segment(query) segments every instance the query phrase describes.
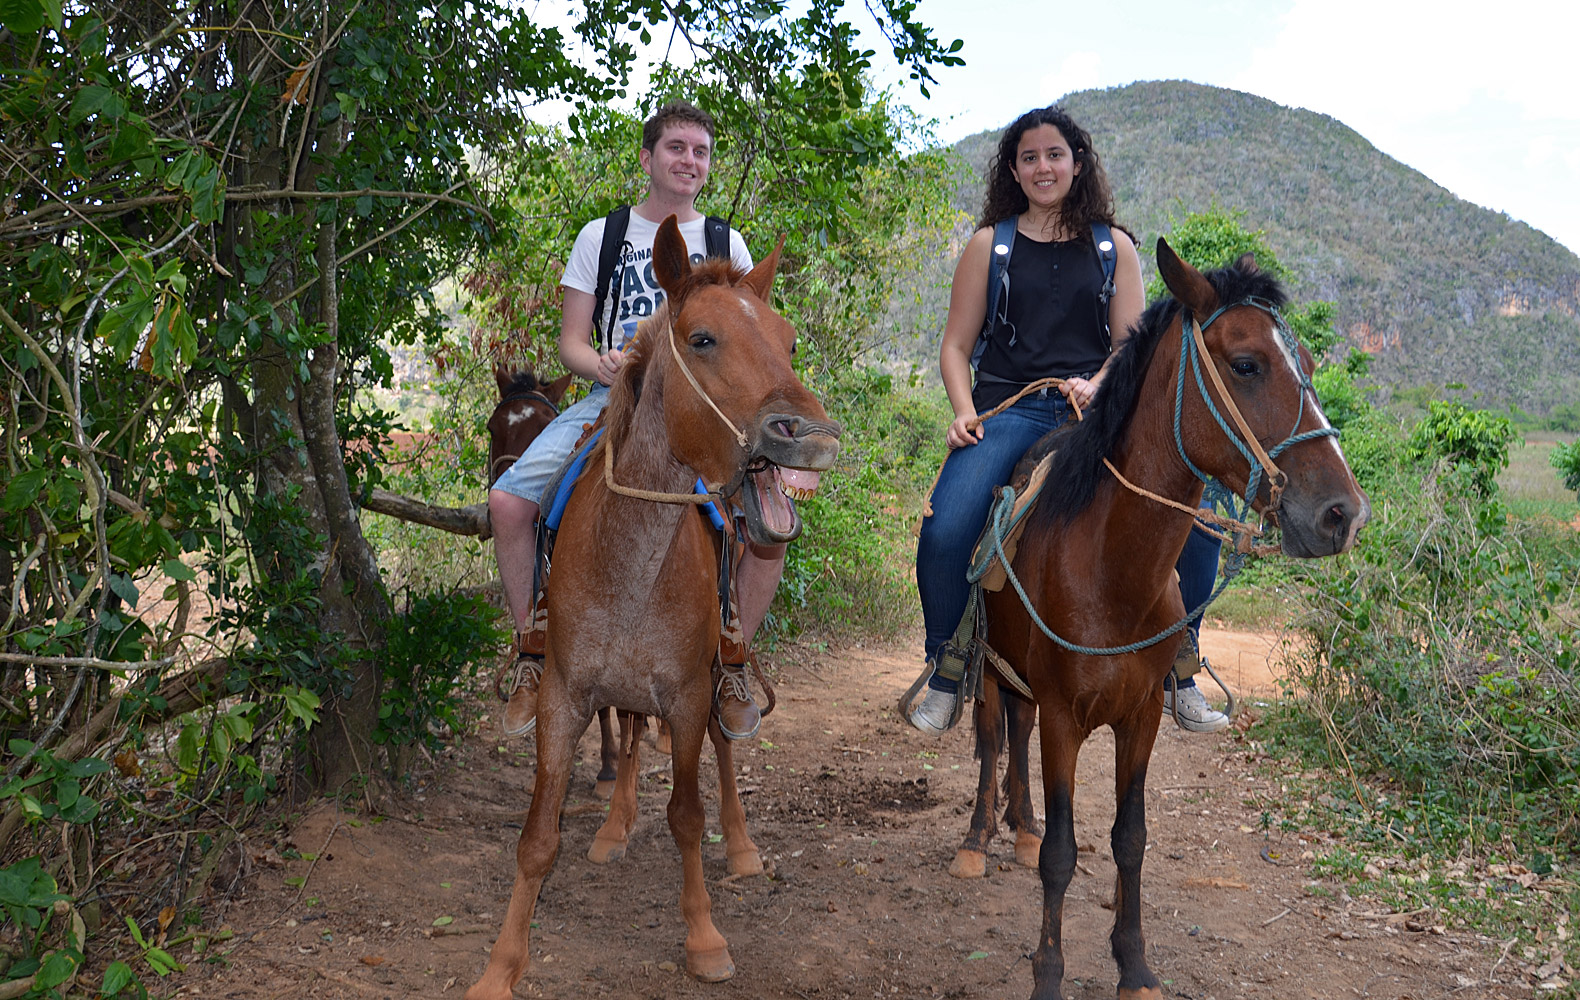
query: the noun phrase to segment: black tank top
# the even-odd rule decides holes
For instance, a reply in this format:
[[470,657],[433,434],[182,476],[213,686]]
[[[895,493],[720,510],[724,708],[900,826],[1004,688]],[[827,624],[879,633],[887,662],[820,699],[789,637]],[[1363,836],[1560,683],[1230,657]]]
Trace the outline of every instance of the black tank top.
[[1067,377],[1095,373],[1107,359],[1108,347],[1104,337],[1098,302],[1103,283],[1102,268],[1094,248],[1087,241],[1041,242],[1017,232],[1008,266],[1010,292],[1005,321],[992,332],[978,366],[979,375],[972,397],[978,412],[984,412],[1011,396],[1027,383],[1046,377]]

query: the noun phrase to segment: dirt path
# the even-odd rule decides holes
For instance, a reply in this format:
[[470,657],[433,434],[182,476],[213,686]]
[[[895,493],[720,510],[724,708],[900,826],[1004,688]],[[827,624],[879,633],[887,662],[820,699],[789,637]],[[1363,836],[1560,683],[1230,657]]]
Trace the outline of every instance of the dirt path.
[[[563,848],[539,905],[533,967],[515,992],[520,997],[744,998],[1019,997],[1028,996],[1041,896],[1035,871],[1015,866],[1011,844],[1000,843],[985,880],[957,881],[944,871],[962,834],[977,772],[966,727],[935,741],[899,723],[891,706],[917,670],[918,649],[857,647],[823,653],[798,647],[777,658],[780,707],[738,759],[752,831],[771,874],[726,883],[722,844],[704,845],[717,924],[730,941],[738,972],[731,982],[705,986],[685,976],[678,897],[679,864],[664,818],[668,758],[645,751],[642,811],[625,861],[597,867],[583,858],[603,811],[591,794],[597,731],[589,732],[565,816]],[[508,898],[523,807],[531,800],[532,747],[495,738],[487,722],[416,780],[406,815],[379,822],[321,805],[278,834],[250,839],[256,869],[227,916],[242,942],[223,964],[196,964],[179,981],[179,995],[240,998],[457,996],[480,975]],[[1341,885],[1312,878],[1307,851],[1322,850],[1321,834],[1263,836],[1259,796],[1276,790],[1274,766],[1238,731],[1200,737],[1169,728],[1160,736],[1149,783],[1150,857],[1143,876],[1149,960],[1171,998],[1495,997],[1504,989],[1486,978],[1498,956],[1468,935],[1436,932],[1347,897]],[[1080,866],[1066,906],[1067,997],[1112,998],[1117,975],[1107,945],[1113,872],[1106,841],[1113,814],[1111,740],[1105,731],[1092,737],[1081,760],[1076,805]],[[1265,660],[1269,637],[1208,632],[1205,650],[1250,695],[1277,694]]]

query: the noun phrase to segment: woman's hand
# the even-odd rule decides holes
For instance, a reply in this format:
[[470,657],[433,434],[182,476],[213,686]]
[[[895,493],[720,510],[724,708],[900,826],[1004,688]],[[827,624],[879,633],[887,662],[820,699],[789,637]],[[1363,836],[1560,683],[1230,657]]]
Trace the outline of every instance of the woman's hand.
[[607,353],[600,355],[597,368],[596,379],[600,384],[607,386],[611,385],[623,363],[623,351],[615,349]]
[[1089,406],[1097,391],[1097,386],[1095,382],[1079,377],[1075,377],[1067,380],[1060,386],[1060,390],[1070,402],[1084,411]]
[[946,440],[951,449],[977,444],[984,436],[984,429],[978,421],[977,415],[974,412],[957,416],[946,431]]

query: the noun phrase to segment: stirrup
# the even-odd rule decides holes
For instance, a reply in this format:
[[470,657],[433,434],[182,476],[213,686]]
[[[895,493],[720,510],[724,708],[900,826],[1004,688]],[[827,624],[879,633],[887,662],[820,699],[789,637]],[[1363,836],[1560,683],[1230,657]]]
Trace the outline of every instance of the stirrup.
[[[910,713],[917,696],[927,687],[928,683],[937,672],[937,659],[936,655],[926,661],[923,672],[899,699],[897,710],[901,720],[909,724]],[[963,714],[963,707],[966,700],[964,693],[965,684],[964,679],[957,681],[956,698],[947,728],[952,729],[958,724]]]
[[[1227,701],[1223,714],[1232,720],[1236,717],[1238,710],[1238,701],[1233,693],[1215,671],[1207,658],[1203,655],[1200,659],[1201,665],[1220,689],[1225,694]],[[1177,713],[1178,702],[1176,698],[1175,707]]]

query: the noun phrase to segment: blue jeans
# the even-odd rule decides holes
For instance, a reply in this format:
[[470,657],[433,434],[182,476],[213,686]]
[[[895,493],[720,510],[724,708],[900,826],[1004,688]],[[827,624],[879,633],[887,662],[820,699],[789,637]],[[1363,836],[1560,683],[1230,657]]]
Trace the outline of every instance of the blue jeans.
[[[1221,542],[1193,526],[1176,564],[1181,594],[1186,611],[1190,612],[1211,596],[1218,571]],[[1194,639],[1199,637],[1202,615],[1197,615],[1188,625]],[[1194,677],[1179,683],[1180,687],[1195,686]]]
[[[918,541],[916,573],[925,626],[925,655],[932,659],[938,647],[952,636],[965,609],[970,589],[965,576],[973,549],[989,516],[995,488],[1006,483],[1019,459],[1041,436],[1063,424],[1069,412],[1067,400],[1055,389],[1021,399],[1011,408],[983,423],[984,437],[979,443],[953,450],[947,458],[931,497],[932,515],[924,519]],[[955,691],[955,682],[934,676],[931,685],[941,690]]]

